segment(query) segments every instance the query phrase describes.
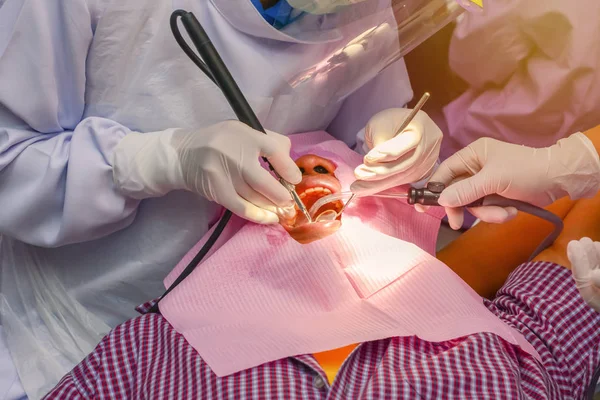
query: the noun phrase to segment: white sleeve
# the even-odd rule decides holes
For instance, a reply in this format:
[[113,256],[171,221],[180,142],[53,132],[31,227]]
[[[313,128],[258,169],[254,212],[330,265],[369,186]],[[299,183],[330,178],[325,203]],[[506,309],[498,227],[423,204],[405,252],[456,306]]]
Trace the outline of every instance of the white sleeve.
[[95,17],[89,3],[84,0],[7,0],[0,9],[0,233],[36,245],[49,247],[94,239],[124,228],[133,221],[138,202],[122,195],[116,191],[113,183],[111,162],[113,149],[123,136],[129,133],[129,129],[113,121],[100,118],[89,118],[82,120],[85,104],[85,67],[87,54],[93,35]]

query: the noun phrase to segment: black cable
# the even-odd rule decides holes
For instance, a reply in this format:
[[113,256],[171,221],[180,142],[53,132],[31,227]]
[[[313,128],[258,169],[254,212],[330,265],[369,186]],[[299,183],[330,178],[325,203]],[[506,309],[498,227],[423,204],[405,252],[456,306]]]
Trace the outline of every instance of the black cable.
[[[467,208],[473,208],[483,206],[514,207],[518,210],[548,221],[554,225],[554,231],[544,239],[540,245],[534,251],[529,260],[530,261],[538,255],[542,251],[551,245],[561,233],[563,229],[563,222],[558,216],[544,209],[525,202],[511,199],[495,194],[481,198],[465,206]],[[411,188],[408,193],[407,200],[408,204],[420,204],[428,206],[440,206],[439,199],[446,186],[440,182],[428,182],[425,188]]]
[[[188,276],[189,276],[210,250],[219,238],[232,215],[231,211],[226,210],[208,240],[173,283],[169,287],[158,299],[154,305],[149,310],[150,313],[159,313],[158,303],[184,280]],[[186,16],[188,13],[182,10],[177,10],[172,13],[170,20],[170,24],[172,32],[177,42],[190,59],[202,70],[209,79],[219,86],[207,65],[199,58],[187,44],[181,34],[177,22],[177,18]]]
[[483,204],[486,206],[513,207],[518,210],[548,221],[554,225],[554,229],[540,244],[533,252],[528,261],[531,261],[545,249],[552,245],[563,230],[563,221],[556,215],[547,210],[525,202],[510,199],[497,195],[490,195],[492,196],[487,196]]
[[166,296],[188,276],[189,276],[210,250],[219,238],[232,215],[231,211],[227,210],[225,212],[219,221],[217,226],[205,244],[176,279],[156,302],[149,311],[151,313],[156,313],[159,311],[158,306],[159,301]]
[[[212,81],[218,86],[239,120],[255,130],[266,133],[260,122],[230,73],[210,39],[193,13],[182,10],[175,10],[170,17],[170,26],[175,39],[182,49],[188,56],[205,74]],[[159,312],[158,303],[192,272],[210,250],[224,229],[232,214],[229,210],[225,211],[215,230],[206,243],[175,281],[157,301],[149,311],[154,313]],[[184,27],[200,56],[196,55],[192,49],[188,46],[178,27],[178,18],[180,18]],[[268,160],[262,156],[263,160],[274,173],[280,178]]]
[[190,48],[181,34],[177,25],[178,21],[178,17],[183,17],[187,15],[187,12],[182,10],[177,10],[172,13],[170,20],[170,26],[174,37],[181,48],[188,56],[202,71],[209,79],[218,86],[218,84],[216,81],[207,65],[203,62],[201,58],[196,55],[194,51]]
[[[221,90],[226,99],[239,120],[253,129],[266,134],[265,130],[249,104],[205,31],[193,13],[180,10],[177,10],[172,17],[172,21],[181,16],[182,22],[186,30],[202,59],[199,59],[187,45],[179,33],[176,22],[171,24],[177,33],[176,37],[177,41],[182,40],[181,46],[196,64],[197,59],[202,64],[198,64],[203,71],[208,70],[213,79]],[[271,171],[275,173],[279,180],[280,177],[266,157],[261,157]]]

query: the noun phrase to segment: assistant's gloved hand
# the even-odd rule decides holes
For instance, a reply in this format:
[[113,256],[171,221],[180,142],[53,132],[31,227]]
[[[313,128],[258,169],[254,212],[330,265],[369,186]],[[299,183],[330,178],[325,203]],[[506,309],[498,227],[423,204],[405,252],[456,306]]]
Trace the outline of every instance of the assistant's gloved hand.
[[572,241],[568,244],[567,251],[567,255],[570,262],[573,275],[578,289],[583,299],[597,311],[600,311],[600,242],[594,242],[589,238],[584,238],[578,241]]
[[[461,207],[490,194],[498,194],[507,198],[519,200],[543,207],[566,195],[574,199],[594,196],[600,188],[600,159],[591,141],[581,133],[577,133],[549,147],[538,149],[511,144],[488,138],[479,139],[444,161],[436,171],[430,181],[441,182],[448,186],[442,193],[439,200],[440,205],[445,206],[450,225],[453,229],[459,229],[462,225],[464,216]],[[469,210],[473,215],[486,222],[499,223],[507,221],[516,215],[517,211],[513,208],[504,209],[497,207],[477,207]]]
[[364,149],[367,153],[364,158],[364,162],[354,170],[357,181],[352,184],[351,190],[356,193],[368,194],[377,193],[396,186],[420,181],[431,175],[438,159],[442,137],[442,132],[426,113],[419,111],[415,117],[405,130],[396,136],[397,131],[412,110],[399,108],[385,110],[375,115],[366,126]]
[[115,149],[113,164],[113,177],[117,188],[131,197],[138,199],[161,196],[173,190],[181,189],[195,192],[227,208],[237,215],[257,223],[277,223],[279,219],[276,213],[278,207],[293,207],[293,201],[288,191],[259,162],[259,156],[265,156],[281,176],[293,185],[301,182],[301,172],[290,156],[290,140],[284,136],[270,131],[267,135],[252,129],[239,121],[225,121],[203,129],[190,131],[181,129],[175,129],[144,134],[132,133],[124,137]]

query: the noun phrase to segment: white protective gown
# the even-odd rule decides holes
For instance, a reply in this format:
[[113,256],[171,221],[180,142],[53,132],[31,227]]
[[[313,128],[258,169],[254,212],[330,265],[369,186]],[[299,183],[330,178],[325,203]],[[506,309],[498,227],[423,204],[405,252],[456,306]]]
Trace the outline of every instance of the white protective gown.
[[469,89],[443,109],[448,128],[440,153],[444,159],[481,137],[490,137],[507,142],[534,147],[547,147],[577,131],[584,131],[600,124],[600,0],[579,0],[575,2],[560,0],[488,0],[482,14],[465,14],[454,32],[449,51],[449,62],[453,71],[469,84]]
[[[184,0],[178,1],[100,0],[0,0],[0,232],[4,233],[0,243],[1,278],[0,309],[7,342],[27,393],[34,399],[47,391],[86,354],[111,327],[137,315],[133,307],[163,293],[162,279],[217,218],[218,206],[187,192],[174,192],[162,198],[136,201],[116,193],[112,180],[111,154],[119,140],[130,132],[151,132],[175,127],[196,128],[235,118],[221,93],[186,56],[172,37],[168,17],[178,8],[193,12],[202,24],[265,127],[285,134],[324,129],[353,147],[357,134],[373,114],[388,107],[402,107],[413,97],[403,60],[397,62],[344,100],[323,101],[328,86],[296,95],[286,80],[305,67],[322,59],[340,41],[339,32],[331,29],[311,37],[289,36],[269,26],[247,0]],[[331,85],[345,85],[344,76],[337,75]]]

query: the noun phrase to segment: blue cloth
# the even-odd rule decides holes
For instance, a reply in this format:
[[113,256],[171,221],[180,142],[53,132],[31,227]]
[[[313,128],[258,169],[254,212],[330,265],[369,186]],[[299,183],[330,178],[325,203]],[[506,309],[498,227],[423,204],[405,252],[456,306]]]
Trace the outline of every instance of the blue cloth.
[[260,0],[251,0],[253,4],[266,21],[271,25],[277,29],[280,29],[293,22],[302,16],[304,12],[296,10],[292,7],[289,4],[286,0],[278,0],[276,4],[266,10],[264,9]]

